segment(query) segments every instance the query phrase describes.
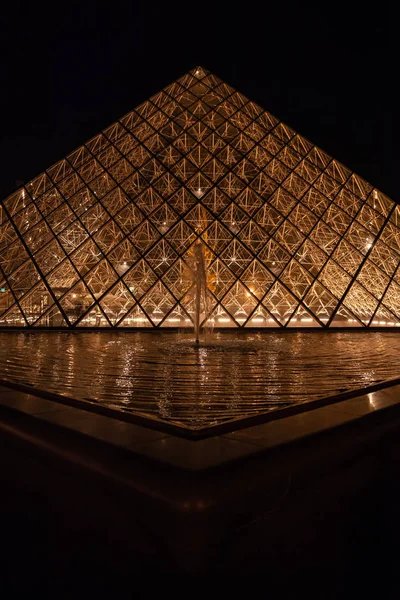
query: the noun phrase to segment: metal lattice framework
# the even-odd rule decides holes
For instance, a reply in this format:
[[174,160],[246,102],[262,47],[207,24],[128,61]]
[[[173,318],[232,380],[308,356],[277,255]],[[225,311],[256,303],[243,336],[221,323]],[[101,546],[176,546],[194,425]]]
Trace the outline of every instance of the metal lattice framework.
[[0,326],[85,327],[193,327],[194,301],[190,273],[194,243],[202,241],[208,268],[208,312],[201,319],[218,327],[359,327],[400,325],[400,207],[379,191],[263,109],[200,66],[176,81],[7,198],[0,206]]

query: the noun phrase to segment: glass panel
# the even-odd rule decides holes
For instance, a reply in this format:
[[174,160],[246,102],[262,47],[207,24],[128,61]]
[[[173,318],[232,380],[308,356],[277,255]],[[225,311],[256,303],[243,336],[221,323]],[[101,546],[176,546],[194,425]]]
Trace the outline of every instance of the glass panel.
[[345,296],[343,303],[348,309],[366,325],[369,324],[378,304],[377,300],[355,281]]
[[56,305],[54,305],[41,316],[34,324],[35,327],[67,327],[67,323],[64,318],[59,309]]
[[275,282],[263,301],[263,304],[275,318],[283,325],[285,325],[295,311],[298,305],[298,302],[292,294],[278,282]]
[[60,303],[70,323],[71,324],[75,323],[87,310],[94,302],[93,297],[82,281],[76,285],[76,286],[66,293],[60,301]]
[[140,299],[158,279],[156,275],[145,260],[140,260],[134,267],[127,272],[123,279],[130,292],[133,294],[136,299]]
[[42,273],[45,275],[54,268],[65,258],[65,254],[57,240],[54,240],[44,248],[37,253],[35,257],[36,264],[38,265]]
[[3,327],[23,327],[27,325],[27,323],[23,315],[18,306],[14,306],[0,318],[0,325]]
[[323,286],[319,282],[315,282],[310,289],[304,299],[304,303],[317,318],[321,322],[326,325],[338,303],[338,300]]
[[290,327],[302,328],[303,327],[320,327],[321,325],[316,318],[302,306],[299,306],[296,311],[290,319],[287,326]]
[[154,325],[158,325],[176,303],[175,300],[164,285],[159,280],[146,294],[142,299],[140,303],[144,311]]
[[297,297],[301,299],[304,295],[310,286],[313,280],[310,274],[296,261],[292,260],[287,266],[281,276],[280,281],[286,284],[286,285],[293,293]]
[[31,326],[42,314],[48,310],[49,306],[53,304],[53,301],[44,283],[41,282],[30,292],[23,295],[20,299],[20,307],[27,321]]
[[96,303],[94,307],[77,322],[77,327],[109,327],[110,323],[99,305]]
[[31,261],[27,261],[20,267],[10,275],[8,277],[8,281],[11,288],[13,292],[17,299],[20,298],[26,294],[37,284],[40,279],[40,275],[34,266]]
[[96,265],[85,277],[85,283],[96,299],[100,296],[114,283],[118,276],[115,271],[107,260],[103,260]]
[[45,278],[54,295],[58,298],[67,293],[80,277],[68,259],[66,259],[53,271]]
[[126,287],[122,282],[118,282],[103,298],[100,303],[104,313],[113,325],[117,324],[128,312],[135,302],[131,292]]

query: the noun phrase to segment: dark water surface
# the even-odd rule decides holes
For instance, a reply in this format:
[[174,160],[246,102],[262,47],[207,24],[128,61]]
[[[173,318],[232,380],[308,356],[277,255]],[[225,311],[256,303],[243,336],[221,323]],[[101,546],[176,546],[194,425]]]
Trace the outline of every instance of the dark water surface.
[[195,347],[193,334],[164,332],[0,332],[0,379],[32,385],[36,388],[103,405],[110,408],[196,429],[222,423],[242,417],[252,416],[366,386],[398,377],[400,372],[400,332],[312,332],[214,333],[205,338],[199,347]]

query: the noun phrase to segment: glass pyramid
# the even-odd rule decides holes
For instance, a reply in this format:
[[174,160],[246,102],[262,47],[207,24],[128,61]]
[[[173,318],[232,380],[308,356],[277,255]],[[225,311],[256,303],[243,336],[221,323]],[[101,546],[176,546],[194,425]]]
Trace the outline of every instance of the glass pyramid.
[[200,240],[207,260],[208,298],[201,322],[221,327],[388,327],[400,325],[400,207],[357,175],[205,69],[198,67],[174,82],[7,198],[0,204],[0,327],[193,327],[194,299],[191,271],[194,244]]

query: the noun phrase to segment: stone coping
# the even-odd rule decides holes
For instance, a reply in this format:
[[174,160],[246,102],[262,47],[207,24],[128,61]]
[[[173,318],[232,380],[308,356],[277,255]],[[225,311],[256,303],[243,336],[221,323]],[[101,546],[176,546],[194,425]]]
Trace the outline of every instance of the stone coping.
[[85,441],[130,453],[132,457],[149,460],[153,463],[186,472],[199,473],[263,455],[277,448],[294,444],[341,427],[358,422],[373,424],[373,419],[400,408],[400,386],[397,382],[382,389],[363,390],[356,396],[275,420],[198,440],[184,439],[173,434],[96,413],[88,409],[70,406],[1,385],[0,390],[0,424],[10,419],[16,425],[22,421],[41,427],[44,436],[49,427],[53,430],[83,437]]

